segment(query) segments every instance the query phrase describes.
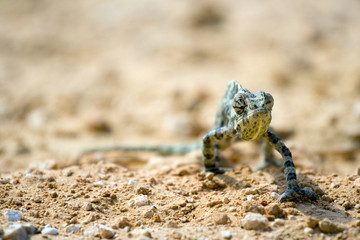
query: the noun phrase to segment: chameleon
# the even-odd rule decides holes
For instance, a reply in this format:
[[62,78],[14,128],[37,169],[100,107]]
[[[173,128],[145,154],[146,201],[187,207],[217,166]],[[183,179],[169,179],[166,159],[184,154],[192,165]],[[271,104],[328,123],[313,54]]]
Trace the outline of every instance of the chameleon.
[[218,109],[213,128],[203,136],[202,141],[183,145],[165,145],[143,146],[118,146],[90,149],[86,150],[79,155],[78,159],[87,154],[99,152],[116,151],[153,151],[164,155],[171,154],[185,154],[197,149],[202,149],[202,156],[205,172],[211,172],[217,174],[222,174],[233,169],[221,167],[220,161],[220,151],[229,147],[233,143],[239,141],[251,141],[263,139],[263,158],[262,162],[257,169],[261,170],[272,165],[281,165],[277,161],[273,160],[273,149],[279,152],[283,158],[284,172],[286,180],[287,189],[277,200],[281,202],[304,197],[314,201],[319,198],[317,194],[308,188],[301,188],[298,183],[295,166],[292,157],[292,153],[280,138],[275,134],[270,126],[272,116],[271,114],[274,103],[272,95],[261,90],[252,94],[248,89],[242,87],[237,81],[233,80],[228,85],[227,89]]

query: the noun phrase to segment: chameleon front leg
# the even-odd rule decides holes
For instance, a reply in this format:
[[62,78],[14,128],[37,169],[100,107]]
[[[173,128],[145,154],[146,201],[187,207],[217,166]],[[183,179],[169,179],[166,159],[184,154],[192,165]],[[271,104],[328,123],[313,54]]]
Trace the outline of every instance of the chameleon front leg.
[[282,156],[284,160],[284,171],[286,179],[287,189],[278,199],[280,202],[294,198],[301,197],[299,196],[304,196],[312,200],[318,200],[318,195],[310,189],[304,189],[299,186],[297,181],[296,170],[292,159],[292,155],[290,151],[286,146],[282,140],[278,137],[270,130],[268,130],[264,137],[272,147],[274,147]]
[[220,158],[218,154],[220,141],[224,140],[225,139],[232,138],[235,136],[236,132],[235,130],[231,130],[230,131],[228,127],[219,127],[221,128],[214,129],[207,133],[203,138],[202,152],[205,169],[206,172],[210,172],[217,173],[221,174],[227,171],[231,171],[233,169],[229,168],[226,168],[220,167]]

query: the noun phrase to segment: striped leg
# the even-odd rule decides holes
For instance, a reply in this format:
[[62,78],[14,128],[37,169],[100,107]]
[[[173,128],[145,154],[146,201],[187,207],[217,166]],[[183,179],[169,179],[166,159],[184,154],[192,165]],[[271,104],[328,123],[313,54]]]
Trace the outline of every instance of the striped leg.
[[282,165],[280,161],[274,160],[273,151],[273,149],[267,140],[263,140],[262,146],[263,150],[263,158],[261,163],[257,166],[256,170],[262,170],[271,166],[280,166]]
[[227,171],[231,171],[233,169],[229,168],[221,168],[220,165],[218,153],[219,149],[218,150],[218,145],[220,141],[229,137],[232,137],[233,133],[233,131],[229,131],[227,127],[219,127],[221,128],[214,129],[207,133],[203,138],[203,149],[202,147],[203,158],[205,169],[206,172],[223,173]]
[[282,194],[278,200],[281,202],[287,200],[294,198],[299,197],[298,195],[305,196],[312,200],[318,199],[318,195],[310,189],[303,189],[299,187],[297,180],[295,167],[292,159],[292,155],[289,149],[285,145],[282,140],[278,137],[270,130],[263,136],[269,143],[273,147],[281,154],[284,160],[284,171],[286,179],[287,186],[287,190]]

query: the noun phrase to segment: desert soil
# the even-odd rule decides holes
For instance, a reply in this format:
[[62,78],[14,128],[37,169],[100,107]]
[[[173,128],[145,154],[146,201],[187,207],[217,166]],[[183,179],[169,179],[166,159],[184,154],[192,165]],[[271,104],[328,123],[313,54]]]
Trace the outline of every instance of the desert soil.
[[[37,229],[31,239],[92,239],[97,238],[140,239],[360,239],[360,2],[355,0],[305,1],[193,1],[145,0],[101,1],[97,0],[69,1],[20,0],[15,2],[3,0],[0,4],[0,235],[6,237],[19,223],[30,232],[28,223]],[[272,94],[275,100],[272,125],[292,151],[300,185],[311,188],[321,196],[317,202],[303,200],[280,203],[275,198],[286,190],[283,168],[272,167],[262,171],[254,171],[261,159],[261,147],[259,142],[237,143],[223,153],[224,164],[233,167],[234,171],[222,175],[204,174],[199,150],[184,156],[164,156],[154,153],[137,152],[94,154],[75,160],[81,150],[91,147],[122,145],[187,143],[199,140],[211,128],[218,105],[229,81],[235,79],[251,91],[263,90]],[[46,235],[46,224],[56,229],[58,235]],[[21,214],[19,222],[9,218],[10,213]]]

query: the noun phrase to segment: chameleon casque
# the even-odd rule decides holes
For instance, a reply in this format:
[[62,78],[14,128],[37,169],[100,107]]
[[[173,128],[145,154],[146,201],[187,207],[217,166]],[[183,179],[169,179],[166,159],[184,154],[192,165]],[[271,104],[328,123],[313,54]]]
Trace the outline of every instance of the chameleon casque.
[[311,200],[317,200],[319,195],[307,188],[302,188],[298,185],[295,167],[292,158],[292,154],[281,139],[273,132],[269,126],[271,121],[271,113],[274,103],[273,97],[268,93],[261,91],[253,93],[243,87],[237,81],[231,81],[228,86],[217,113],[213,129],[208,132],[200,142],[184,145],[137,146],[119,146],[103,148],[96,148],[83,151],[79,158],[86,154],[98,152],[115,151],[154,151],[163,154],[184,154],[197,149],[202,148],[203,161],[206,172],[212,172],[218,174],[233,170],[229,168],[224,168],[220,166],[220,150],[227,148],[235,141],[250,141],[260,139],[264,139],[263,147],[264,151],[263,162],[259,165],[258,169],[263,169],[272,165],[280,165],[273,158],[273,149],[277,150],[282,156],[284,163],[284,171],[286,179],[287,189],[277,200],[282,201],[305,197]]

